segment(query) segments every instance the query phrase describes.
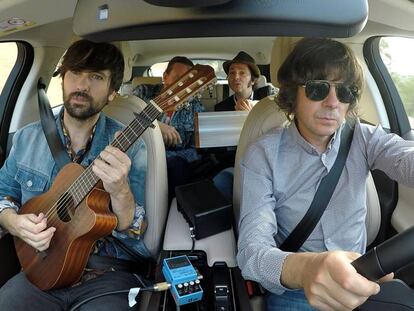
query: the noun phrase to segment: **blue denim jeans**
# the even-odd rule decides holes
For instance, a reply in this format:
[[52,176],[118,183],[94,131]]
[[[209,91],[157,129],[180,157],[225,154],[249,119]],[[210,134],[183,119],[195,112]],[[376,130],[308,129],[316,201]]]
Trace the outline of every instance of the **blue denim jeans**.
[[233,167],[229,167],[219,172],[213,179],[213,181],[215,185],[226,198],[231,202],[232,202],[233,198],[233,185],[234,173],[234,169]]
[[305,296],[303,290],[297,290],[295,291],[286,291],[281,295],[273,294],[269,292],[266,296],[266,311],[307,311],[316,310],[309,305]]
[[[0,288],[0,310],[14,310],[19,311],[34,310],[38,311],[42,310],[55,311],[69,310],[77,304],[94,296],[112,291],[127,290],[133,287],[141,286],[138,280],[132,273],[121,271],[108,271],[97,277],[74,286],[70,287],[46,291],[42,291],[30,282],[22,272],[16,275]],[[93,299],[83,304],[77,311],[129,311],[134,310],[129,307],[128,300],[128,293],[102,296]]]

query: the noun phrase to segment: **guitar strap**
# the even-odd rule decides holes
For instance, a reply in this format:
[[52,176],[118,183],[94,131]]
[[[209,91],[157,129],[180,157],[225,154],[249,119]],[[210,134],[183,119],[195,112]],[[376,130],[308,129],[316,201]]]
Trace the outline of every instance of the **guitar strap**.
[[337,157],[329,173],[322,179],[311,204],[306,214],[290,234],[281,245],[279,248],[284,251],[295,252],[299,250],[299,249],[307,239],[314,229],[325,210],[331,198],[340,177],[348,155],[351,143],[352,143],[354,129],[346,122],[341,134],[341,142]]
[[42,78],[39,78],[37,87],[38,95],[38,102],[41,125],[51,152],[57,166],[59,170],[63,168],[66,164],[71,162],[70,158],[66,151],[60,138],[58,132],[55,119],[45,90],[46,86]]

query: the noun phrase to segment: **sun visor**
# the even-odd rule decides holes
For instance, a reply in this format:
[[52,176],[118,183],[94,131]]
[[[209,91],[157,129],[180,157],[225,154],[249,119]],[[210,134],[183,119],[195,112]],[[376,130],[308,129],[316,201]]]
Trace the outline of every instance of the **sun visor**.
[[151,4],[168,7],[203,7],[219,5],[220,5],[228,2],[232,0],[210,0],[206,1],[194,0],[143,0]]
[[198,37],[255,36],[305,36],[350,37],[360,32],[366,24],[368,13],[368,5],[367,0],[256,0],[233,0],[225,4],[208,7],[196,7],[174,8],[154,5],[140,0],[79,0],[75,9],[73,27],[76,34],[82,37],[98,41],[132,40]]

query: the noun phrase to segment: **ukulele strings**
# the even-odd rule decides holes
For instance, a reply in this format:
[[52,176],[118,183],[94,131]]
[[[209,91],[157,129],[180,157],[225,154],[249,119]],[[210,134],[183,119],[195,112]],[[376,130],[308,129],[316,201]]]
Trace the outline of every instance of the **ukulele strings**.
[[[54,205],[46,212],[46,217],[50,219],[50,225],[54,225],[54,221],[58,219],[59,212],[66,212],[62,215],[67,215],[68,210],[73,204],[71,203],[76,203],[76,205],[81,202],[91,189],[86,193],[82,194],[81,190],[85,188],[85,186],[94,186],[99,180],[96,175],[92,171],[92,167],[95,160],[88,167],[58,199]],[[149,127],[149,120],[154,119],[159,113],[156,109],[150,110],[148,114],[144,109],[141,113],[147,121],[148,124],[142,124],[143,120],[135,118],[128,127],[127,127],[110,143],[115,147],[120,146],[121,148],[130,143],[131,135],[135,135],[134,140],[138,138],[146,128],[145,126]]]
[[[86,182],[93,182],[93,187],[99,180],[92,171],[92,167],[95,160],[92,163],[58,199],[56,203],[46,212],[46,217],[49,218],[51,227],[59,218],[59,212],[64,211],[64,216],[66,216],[68,209],[74,205],[76,206],[81,202],[91,189],[86,193],[82,194],[75,188],[79,188],[83,189],[87,186]],[[135,140],[142,134],[152,121],[148,123],[148,120],[155,120],[159,112],[153,105],[147,105],[149,111],[148,115],[145,108],[140,114],[143,114],[148,124],[141,124],[142,120],[135,118],[131,123],[119,136],[115,138],[111,144],[115,146],[116,142],[123,148],[123,143],[127,142],[131,144],[127,137],[127,134],[132,134],[136,136]],[[168,105],[168,100],[171,98],[164,99],[158,97],[153,100],[163,111]],[[176,99],[177,94],[173,98],[177,105],[182,99]],[[72,204],[70,203],[75,203],[73,196],[77,199],[78,203]],[[169,90],[173,90],[179,81]],[[137,135],[136,130],[142,130]],[[204,88],[208,83],[206,85],[197,85]],[[184,89],[179,92],[179,94],[185,91]],[[188,94],[183,93],[188,96],[191,94],[187,92]],[[87,176],[91,175],[92,180]],[[139,127],[135,129],[135,131],[133,127]],[[174,91],[171,92],[174,94]]]

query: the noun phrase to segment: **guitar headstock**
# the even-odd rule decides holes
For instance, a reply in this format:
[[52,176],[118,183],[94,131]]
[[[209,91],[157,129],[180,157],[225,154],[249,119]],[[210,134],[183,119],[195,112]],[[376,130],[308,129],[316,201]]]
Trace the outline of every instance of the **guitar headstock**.
[[214,84],[216,81],[214,70],[211,66],[197,64],[188,71],[167,89],[154,99],[154,102],[164,111],[175,111],[185,104],[189,99],[193,98],[207,87]]

